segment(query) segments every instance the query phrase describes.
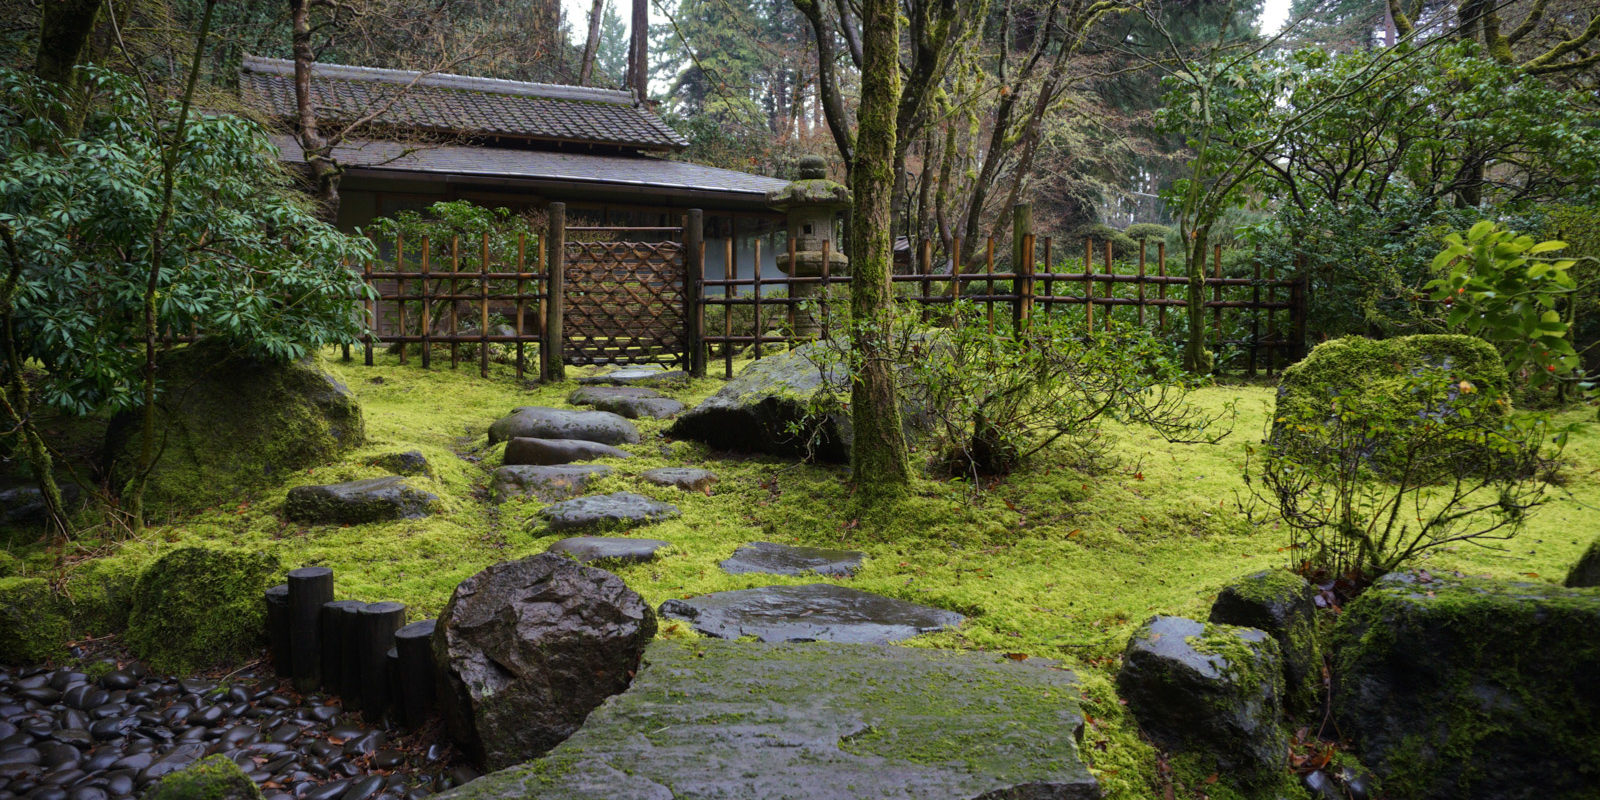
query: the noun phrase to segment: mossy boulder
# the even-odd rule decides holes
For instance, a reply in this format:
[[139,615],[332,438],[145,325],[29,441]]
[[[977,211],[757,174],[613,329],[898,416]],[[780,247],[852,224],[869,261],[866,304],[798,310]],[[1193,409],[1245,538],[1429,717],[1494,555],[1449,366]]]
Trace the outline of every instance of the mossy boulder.
[[1243,787],[1262,788],[1281,782],[1287,761],[1288,738],[1281,719],[1282,665],[1276,641],[1260,629],[1213,625],[1179,617],[1159,616],[1149,619],[1130,639],[1116,680],[1118,693],[1138,720],[1142,730],[1162,748],[1196,761]]
[[1334,632],[1333,709],[1337,730],[1354,741],[1357,756],[1380,777],[1388,796],[1420,800],[1473,797],[1507,800],[1574,800],[1594,797],[1600,779],[1600,649],[1600,592],[1535,583],[1395,573],[1387,576],[1346,607]]
[[1285,569],[1271,569],[1249,575],[1224,588],[1212,606],[1209,622],[1260,629],[1271,635],[1278,644],[1283,660],[1285,685],[1284,706],[1299,712],[1308,712],[1319,706],[1322,660],[1317,633],[1316,589],[1302,577]]
[[122,632],[127,628],[137,582],[144,565],[137,559],[121,555],[116,557],[90,559],[74,565],[68,575],[63,600],[63,607],[75,632],[92,635]]
[[289,490],[284,505],[285,519],[314,524],[357,524],[400,519],[416,519],[429,515],[439,502],[437,495],[412,487],[401,476],[392,475],[333,484],[300,486]]
[[0,579],[0,663],[14,665],[33,664],[64,652],[64,645],[69,633],[68,622],[47,582],[43,578],[9,577]]
[[264,641],[265,609],[261,594],[281,570],[277,558],[268,554],[200,547],[183,547],[164,554],[141,574],[135,586],[126,643],[155,669],[178,672],[193,671],[220,663],[240,662],[252,656]]
[[1600,587],[1600,538],[1597,538],[1589,547],[1584,554],[1568,573],[1564,585],[1570,588]]
[[[150,475],[145,497],[147,509],[182,512],[238,500],[242,493],[279,481],[295,471],[325,463],[359,444],[365,435],[361,409],[349,390],[310,360],[282,363],[240,356],[220,342],[204,341],[166,354],[160,365],[158,379],[163,391],[158,403],[159,459]],[[121,486],[137,466],[141,445],[139,414],[118,415],[107,432],[106,457],[116,486]]]
[[848,414],[824,404],[828,393],[849,392],[844,367],[828,350],[828,343],[811,343],[779,355],[767,357],[754,362],[707,400],[680,416],[668,431],[668,436],[702,442],[720,450],[763,453],[784,457],[801,457],[836,463],[848,461],[852,431]]
[[141,800],[260,800],[262,796],[257,786],[234,761],[221,754],[216,754],[199,760],[185,768],[166,775],[146,791]]
[[[1428,422],[1453,417],[1464,410],[1498,419],[1510,414],[1508,376],[1497,350],[1479,338],[1456,335],[1416,335],[1380,340],[1349,336],[1320,344],[1304,359],[1284,371],[1277,393],[1270,442],[1279,453],[1313,464],[1348,456],[1349,439],[1331,434],[1336,424],[1346,431],[1362,431],[1372,424],[1384,430],[1382,435],[1360,443],[1360,456],[1384,471],[1395,457],[1404,455]],[[1444,393],[1416,391],[1423,385],[1442,387]],[[1336,422],[1335,405],[1346,415],[1342,423]],[[1462,460],[1481,467],[1483,460],[1468,458]]]

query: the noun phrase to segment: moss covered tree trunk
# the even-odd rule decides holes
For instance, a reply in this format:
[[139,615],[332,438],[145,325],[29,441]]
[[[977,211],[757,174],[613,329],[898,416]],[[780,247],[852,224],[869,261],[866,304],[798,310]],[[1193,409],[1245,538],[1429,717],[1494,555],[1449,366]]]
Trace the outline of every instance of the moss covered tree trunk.
[[864,0],[861,9],[863,25],[863,63],[855,158],[850,174],[854,201],[850,219],[850,242],[852,249],[851,311],[851,345],[857,361],[857,373],[853,376],[851,415],[853,428],[852,465],[857,486],[871,495],[894,494],[904,490],[911,479],[890,347],[892,303],[890,280],[892,264],[891,219],[896,133],[896,113],[901,90],[898,59],[898,7],[892,0]]
[[290,0],[292,47],[296,103],[295,135],[310,171],[315,195],[318,199],[319,215],[330,224],[336,224],[340,199],[339,190],[342,171],[332,156],[333,143],[319,131],[315,100],[312,94],[311,81],[315,60],[315,51],[312,45],[312,31],[307,0]]
[[62,84],[70,84],[73,68],[81,59],[97,20],[102,0],[43,0],[39,5],[39,44],[33,72],[40,78]]
[[1186,248],[1186,272],[1188,292],[1186,311],[1188,334],[1183,357],[1184,368],[1192,374],[1201,375],[1213,371],[1214,357],[1205,345],[1205,259],[1210,226],[1203,225],[1193,231],[1183,231]]

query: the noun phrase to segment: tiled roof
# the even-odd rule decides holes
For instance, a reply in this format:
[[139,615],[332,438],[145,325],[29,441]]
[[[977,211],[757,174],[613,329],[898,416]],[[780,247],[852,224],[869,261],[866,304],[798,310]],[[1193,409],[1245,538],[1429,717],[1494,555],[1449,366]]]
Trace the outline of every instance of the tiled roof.
[[[638,187],[743,196],[747,200],[760,200],[768,192],[787,186],[789,181],[713,167],[646,156],[603,155],[455,145],[430,146],[383,141],[353,141],[334,149],[334,158],[345,167],[481,177],[555,181],[605,186]],[[271,137],[286,163],[302,163],[303,154],[293,137],[280,135]]]
[[[349,121],[393,102],[377,119],[377,123],[423,131],[612,145],[650,150],[677,150],[688,142],[624,91],[503,80],[437,73],[433,74],[318,63],[313,69],[312,88],[320,115]],[[292,118],[296,112],[293,61],[246,56],[239,80],[244,102],[274,116]]]

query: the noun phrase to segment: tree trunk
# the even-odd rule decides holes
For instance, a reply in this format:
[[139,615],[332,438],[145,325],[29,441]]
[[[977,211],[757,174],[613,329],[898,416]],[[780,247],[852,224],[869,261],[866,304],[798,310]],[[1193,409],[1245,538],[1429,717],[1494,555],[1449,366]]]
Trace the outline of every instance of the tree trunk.
[[599,43],[602,19],[604,14],[605,0],[594,0],[589,18],[588,33],[580,67],[579,84],[585,86],[590,84]]
[[315,56],[311,41],[311,31],[307,0],[289,0],[292,28],[292,49],[295,73],[296,113],[296,137],[311,174],[320,217],[331,224],[336,223],[340,199],[339,186],[342,171],[332,155],[332,146],[319,131],[311,85]]
[[58,557],[65,555],[64,546],[70,538],[71,530],[62,496],[54,477],[53,462],[33,417],[33,403],[23,370],[25,364],[16,346],[13,322],[14,301],[22,271],[22,259],[9,226],[0,223],[0,229],[9,263],[6,279],[0,286],[0,331],[3,335],[7,382],[0,390],[0,401],[20,432],[26,447],[29,461],[36,476]]
[[39,9],[39,42],[34,71],[39,78],[66,85],[71,82],[73,68],[80,60],[95,26],[103,0],[42,0]]
[[852,249],[851,310],[851,347],[858,366],[852,382],[852,465],[857,489],[871,497],[902,493],[911,480],[890,346],[892,243],[891,232],[897,109],[901,87],[898,63],[898,6],[894,0],[864,0],[862,7],[864,56],[855,161],[850,175],[854,200],[850,221],[850,241]]
[[648,81],[648,0],[633,0],[630,28],[630,44],[628,60],[628,72],[627,87],[633,89],[638,100],[642,102],[649,98]]
[[1201,375],[1210,373],[1214,365],[1214,355],[1205,347],[1205,274],[1207,243],[1209,239],[1209,224],[1191,232],[1183,232],[1186,249],[1186,272],[1188,291],[1186,314],[1189,329],[1183,357],[1184,367],[1190,374]]

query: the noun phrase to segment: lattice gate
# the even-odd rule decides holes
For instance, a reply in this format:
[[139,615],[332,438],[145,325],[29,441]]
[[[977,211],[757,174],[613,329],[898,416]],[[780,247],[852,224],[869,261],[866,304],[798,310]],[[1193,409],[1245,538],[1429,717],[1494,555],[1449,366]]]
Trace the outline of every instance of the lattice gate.
[[[612,364],[625,365],[668,364],[688,365],[688,352],[686,262],[682,228],[620,228],[568,227],[564,251],[565,338],[563,360],[570,364]],[[659,241],[627,241],[622,238],[632,235],[636,238],[663,238]],[[573,241],[573,237],[600,241]]]

